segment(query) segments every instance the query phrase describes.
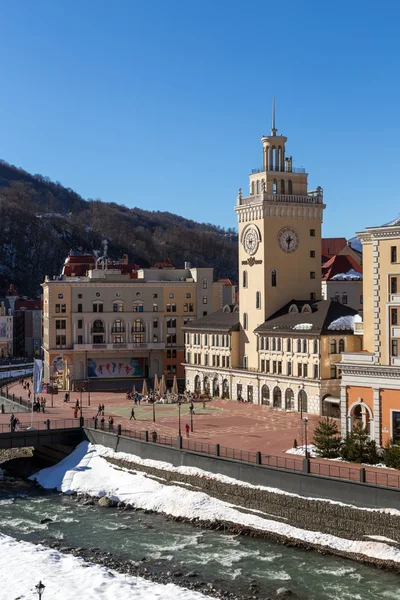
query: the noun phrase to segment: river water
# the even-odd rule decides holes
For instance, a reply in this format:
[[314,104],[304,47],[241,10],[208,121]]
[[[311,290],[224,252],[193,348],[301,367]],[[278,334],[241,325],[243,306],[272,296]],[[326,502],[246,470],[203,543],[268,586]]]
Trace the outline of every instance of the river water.
[[[141,561],[145,556],[150,565],[155,560],[164,565],[166,570],[196,571],[202,581],[210,582],[223,579],[227,582],[227,589],[232,589],[232,580],[237,592],[248,589],[250,580],[256,580],[260,586],[260,598],[274,595],[278,589],[284,587],[293,590],[302,600],[336,600],[357,599],[361,600],[400,599],[399,576],[393,573],[376,570],[344,559],[288,547],[264,540],[203,530],[188,524],[173,521],[159,515],[78,504],[73,498],[42,490],[27,481],[11,478],[0,472],[0,532],[28,541],[48,543],[57,540],[68,546],[103,549],[124,560]],[[45,518],[51,518],[52,522],[45,524],[39,522]]]

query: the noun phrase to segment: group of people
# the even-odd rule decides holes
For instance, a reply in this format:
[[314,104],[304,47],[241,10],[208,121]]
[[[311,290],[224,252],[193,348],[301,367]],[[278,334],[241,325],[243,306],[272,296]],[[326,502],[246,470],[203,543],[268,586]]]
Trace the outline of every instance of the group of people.
[[46,402],[46,398],[38,396],[34,402],[33,403],[33,412],[36,412],[41,413],[39,412],[45,413]]
[[20,426],[20,422],[18,418],[12,413],[10,416],[10,428],[11,432],[18,431],[19,431]]
[[[94,428],[97,429],[99,428],[99,416],[101,416],[100,423],[100,428],[101,430],[105,430],[105,420],[104,411],[99,411],[96,415],[92,417],[92,419],[94,424]],[[114,419],[111,415],[108,418],[108,431],[112,432],[114,429]],[[103,405],[98,405],[101,406],[105,406]]]

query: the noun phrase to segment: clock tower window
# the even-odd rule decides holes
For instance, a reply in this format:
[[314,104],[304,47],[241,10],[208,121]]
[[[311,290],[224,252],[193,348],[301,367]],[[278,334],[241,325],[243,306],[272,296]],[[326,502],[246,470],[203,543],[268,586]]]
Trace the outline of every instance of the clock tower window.
[[271,274],[271,286],[273,287],[277,287],[277,273],[276,269],[272,269]]
[[243,271],[242,280],[242,286],[243,288],[247,288],[248,286],[248,276],[247,271]]
[[285,194],[285,182],[282,178],[281,183],[281,188],[280,192],[281,194]]

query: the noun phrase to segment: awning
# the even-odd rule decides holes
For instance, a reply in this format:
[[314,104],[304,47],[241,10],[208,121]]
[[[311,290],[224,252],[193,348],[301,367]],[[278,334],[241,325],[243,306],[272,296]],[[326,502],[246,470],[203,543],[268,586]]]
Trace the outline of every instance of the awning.
[[340,398],[335,397],[331,396],[327,396],[323,401],[328,403],[335,404],[339,405],[340,403]]

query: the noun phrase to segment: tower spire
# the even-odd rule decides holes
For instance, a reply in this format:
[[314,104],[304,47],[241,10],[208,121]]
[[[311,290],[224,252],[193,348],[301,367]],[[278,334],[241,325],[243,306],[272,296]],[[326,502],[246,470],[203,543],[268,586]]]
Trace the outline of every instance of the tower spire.
[[275,96],[273,96],[272,101],[272,122],[271,133],[274,137],[276,135],[277,131],[275,121]]

